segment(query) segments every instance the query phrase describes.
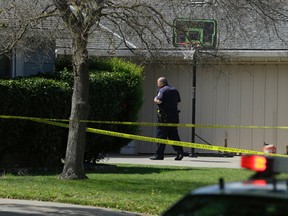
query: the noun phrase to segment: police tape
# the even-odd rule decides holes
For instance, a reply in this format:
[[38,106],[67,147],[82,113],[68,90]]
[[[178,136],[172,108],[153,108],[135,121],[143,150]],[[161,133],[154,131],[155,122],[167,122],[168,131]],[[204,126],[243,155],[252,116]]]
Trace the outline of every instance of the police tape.
[[[288,155],[278,154],[267,153],[258,151],[241,149],[235,148],[212,145],[198,143],[194,143],[179,141],[163,139],[144,136],[129,134],[99,129],[87,127],[86,130],[87,132],[92,133],[110,136],[122,138],[142,141],[149,142],[164,144],[168,145],[183,146],[181,147],[195,148],[205,150],[215,151],[227,153],[246,154],[260,155],[275,156],[284,157],[288,157]],[[61,122],[52,121],[48,119],[39,118],[23,117],[16,117],[16,119],[23,119],[41,123],[43,123],[60,127],[69,128],[69,124],[68,124]],[[4,117],[8,119],[8,116]],[[10,116],[9,118],[14,118]],[[2,118],[1,114],[0,118]]]
[[[234,148],[211,145],[196,143],[192,143],[188,142],[178,141],[163,139],[156,138],[144,136],[129,134],[124,133],[105,130],[87,127],[86,130],[87,132],[104,135],[118,137],[128,139],[143,141],[148,142],[159,143],[169,145],[181,146],[183,147],[194,148],[213,151],[219,151],[232,153],[247,154],[260,155],[275,156],[284,157],[288,157],[287,155],[277,154],[266,153],[258,151],[240,149]],[[47,121],[42,122],[44,123],[57,126],[64,127],[68,128],[70,126],[67,124],[57,122]]]
[[223,128],[250,129],[288,129],[288,126],[265,126],[237,125],[222,125],[218,124],[214,125],[206,124],[192,124],[186,123],[188,124],[177,123],[179,124],[173,123],[163,123],[143,122],[135,122],[115,121],[107,121],[87,120],[76,120],[62,119],[44,118],[30,117],[16,116],[0,115],[0,118],[7,119],[31,120],[43,120],[59,122],[73,122],[71,121],[78,122],[86,123],[105,124],[116,124],[120,125],[141,126],[156,126],[177,127],[186,127],[193,128],[191,127],[204,128]]

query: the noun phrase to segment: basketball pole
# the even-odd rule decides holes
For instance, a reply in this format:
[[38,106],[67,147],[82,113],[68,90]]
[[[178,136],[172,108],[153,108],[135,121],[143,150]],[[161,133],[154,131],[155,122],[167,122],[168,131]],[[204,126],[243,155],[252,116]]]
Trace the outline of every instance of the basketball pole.
[[[189,59],[193,58],[192,64],[192,79],[193,77],[192,86],[192,105],[191,109],[192,113],[192,124],[195,124],[192,128],[191,135],[191,139],[192,143],[195,143],[195,138],[196,136],[203,140],[195,133],[196,127],[195,129],[196,115],[196,89],[197,67],[197,59],[198,51],[202,48],[214,49],[216,45],[217,39],[217,21],[214,19],[192,19],[183,17],[181,18],[175,18],[173,22],[173,46],[178,47],[182,47],[186,48],[190,48],[190,54],[189,51],[187,56],[185,51],[184,54],[184,59]],[[197,153],[195,152],[195,148],[191,148],[191,152],[189,157],[197,157]],[[191,52],[193,48],[193,54]]]
[[[196,120],[196,86],[197,68],[197,48],[193,54],[192,73],[193,80],[192,83],[192,124],[196,125],[195,124]],[[191,141],[193,143],[195,143],[195,127],[192,127],[192,129],[191,136],[192,134]],[[197,153],[195,152],[195,148],[191,148],[191,152],[189,156],[190,157],[197,157]]]

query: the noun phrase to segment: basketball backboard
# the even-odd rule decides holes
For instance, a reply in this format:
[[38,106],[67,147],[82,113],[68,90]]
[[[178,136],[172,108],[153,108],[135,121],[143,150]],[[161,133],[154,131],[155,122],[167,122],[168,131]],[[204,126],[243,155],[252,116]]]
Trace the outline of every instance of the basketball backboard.
[[176,47],[185,46],[185,47],[208,48],[215,48],[216,44],[217,36],[217,24],[216,20],[210,19],[212,20],[191,19],[187,18],[178,18],[174,20],[173,24],[173,45]]

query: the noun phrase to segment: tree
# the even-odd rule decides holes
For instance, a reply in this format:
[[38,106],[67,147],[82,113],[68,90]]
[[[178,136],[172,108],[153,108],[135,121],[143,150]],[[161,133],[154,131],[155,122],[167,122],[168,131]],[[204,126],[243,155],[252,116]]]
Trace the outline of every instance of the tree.
[[[126,32],[123,31],[123,23],[127,24],[129,30],[135,32],[141,42],[149,49],[152,47],[156,48],[161,41],[158,35],[155,35],[155,25],[163,31],[166,35],[166,31],[163,25],[165,22],[160,12],[144,1],[134,1],[132,4],[127,1],[86,0],[84,1],[73,0],[33,1],[27,1],[13,0],[2,2],[2,6],[3,10],[1,11],[2,25],[6,31],[6,35],[12,33],[13,37],[8,38],[7,41],[2,41],[1,54],[9,53],[15,46],[26,48],[21,42],[27,39],[32,30],[35,35],[49,20],[50,30],[63,28],[58,18],[60,17],[67,29],[67,34],[71,36],[72,42],[73,69],[74,77],[74,89],[72,99],[72,105],[70,118],[69,131],[65,163],[63,170],[59,177],[62,179],[82,179],[86,178],[84,167],[84,154],[86,134],[86,123],[77,120],[87,120],[89,113],[89,86],[88,57],[87,44],[92,33],[99,30],[100,21],[105,18],[109,22],[117,26],[119,33],[118,37],[122,37],[125,45],[132,51],[133,47],[126,39]],[[150,44],[147,38],[154,38],[158,42]],[[56,39],[60,34],[59,33],[50,38]],[[6,27],[7,18],[9,20]]]
[[[89,86],[88,57],[87,44],[92,33],[99,30],[100,21],[105,18],[109,22],[116,25],[119,31],[118,37],[122,37],[125,45],[132,51],[131,45],[126,39],[126,33],[122,30],[124,22],[130,31],[135,31],[140,40],[149,49],[154,46],[156,49],[156,43],[149,44],[147,37],[154,38],[159,43],[161,43],[160,38],[154,34],[156,24],[166,34],[163,24],[165,23],[161,14],[147,2],[143,1],[136,1],[131,4],[126,4],[130,1],[114,1],[98,0],[90,1],[91,0],[80,1],[76,0],[30,1],[9,0],[1,3],[2,8],[1,15],[1,24],[5,31],[5,35],[13,35],[10,37],[2,38],[0,54],[5,54],[11,52],[16,46],[25,49],[25,40],[29,39],[32,34],[35,37],[40,36],[42,32],[36,36],[39,31],[43,30],[43,26],[48,23],[50,31],[57,29],[63,29],[63,23],[66,26],[68,34],[72,40],[72,47],[74,82],[74,89],[72,99],[72,105],[70,118],[69,131],[65,163],[63,171],[59,177],[62,179],[82,179],[86,178],[84,170],[84,155],[86,132],[86,123],[77,120],[87,120],[89,113]],[[58,33],[51,38],[55,39],[61,35]],[[59,16],[63,22],[60,23]]]
[[[72,38],[72,48],[74,80],[74,89],[72,99],[72,103],[70,119],[71,119],[69,126],[69,131],[67,147],[63,172],[60,176],[61,179],[81,179],[86,178],[84,168],[84,153],[86,138],[86,123],[77,121],[78,120],[84,120],[88,119],[89,111],[89,83],[88,62],[87,64],[88,56],[87,45],[89,33],[91,28],[95,23],[98,18],[96,14],[101,12],[101,4],[95,3],[95,10],[82,7],[75,2],[70,2],[75,4],[69,6],[68,1],[60,1],[54,0],[53,2],[59,11],[71,34]],[[83,8],[86,13],[84,14]]]
[[[276,1],[258,0],[222,0],[210,1],[176,0],[162,1],[140,0],[50,0],[30,1],[10,0],[1,2],[0,23],[7,33],[14,35],[5,41],[1,40],[0,54],[7,53],[17,45],[21,45],[21,41],[29,31],[42,29],[49,20],[49,28],[54,30],[52,39],[62,37],[63,32],[72,38],[72,47],[74,82],[74,89],[72,99],[72,106],[70,118],[69,131],[65,163],[63,171],[59,177],[63,179],[86,179],[83,162],[86,136],[86,124],[77,120],[86,120],[89,115],[89,75],[87,59],[88,55],[87,45],[94,32],[107,31],[111,34],[111,38],[116,37],[132,52],[147,55],[148,52],[140,52],[147,49],[150,55],[158,55],[157,50],[173,48],[171,37],[173,18],[182,16],[197,17],[200,12],[202,18],[216,18],[221,25],[221,31],[225,37],[220,39],[224,41],[235,36],[236,32],[247,35],[251,33],[247,29],[245,22],[257,21],[255,26],[262,30],[266,28],[277,33],[277,37],[285,41],[278,23],[288,20],[285,2],[280,0]],[[17,16],[16,22],[12,25],[11,19],[7,23],[6,19]],[[259,21],[263,24],[258,25]]]
[[[62,173],[60,176],[61,179],[81,179],[86,178],[84,167],[84,155],[86,132],[86,123],[78,121],[76,120],[84,120],[88,119],[89,111],[89,85],[88,58],[87,43],[89,39],[89,35],[94,31],[102,17],[110,15],[111,17],[111,21],[115,23],[118,20],[122,20],[132,27],[140,37],[145,30],[149,32],[154,33],[147,23],[141,23],[142,21],[146,21],[158,23],[162,27],[164,18],[152,7],[148,4],[137,2],[129,6],[126,4],[120,4],[120,1],[115,3],[111,1],[98,0],[94,1],[83,1],[55,0],[53,1],[60,14],[61,17],[66,24],[72,39],[72,52],[73,60],[74,82],[74,89],[72,99],[72,106],[70,119],[72,120],[69,125],[69,134],[64,168]],[[139,20],[141,14],[144,16]],[[149,47],[148,43],[145,44]]]

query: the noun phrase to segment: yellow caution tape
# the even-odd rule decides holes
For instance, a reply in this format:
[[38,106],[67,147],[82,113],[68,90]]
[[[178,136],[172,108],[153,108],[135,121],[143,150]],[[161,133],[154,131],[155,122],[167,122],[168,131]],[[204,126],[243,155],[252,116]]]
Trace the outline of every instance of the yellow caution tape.
[[133,122],[113,121],[105,121],[85,120],[76,120],[60,119],[42,118],[32,117],[14,116],[0,115],[0,118],[9,119],[30,120],[43,120],[61,122],[65,122],[76,121],[85,123],[106,124],[113,124],[143,126],[157,126],[178,127],[184,127],[211,128],[228,128],[249,129],[288,129],[288,126],[254,126],[244,125],[246,126],[240,125],[242,126],[236,125],[222,125],[216,124],[218,125],[200,124],[190,124],[162,123],[142,122]]
[[[144,136],[136,135],[129,134],[104,130],[93,128],[87,128],[86,131],[92,133],[100,134],[104,135],[117,137],[136,140],[148,142],[160,143],[170,145],[175,145],[184,147],[201,149],[215,151],[219,151],[235,153],[247,154],[262,155],[277,156],[284,157],[288,157],[287,155],[277,154],[273,154],[256,151],[250,150],[246,150],[234,148],[224,147],[219,146],[211,145],[196,143],[192,143],[188,142],[178,141],[163,139],[156,138]],[[58,126],[65,127],[69,128],[68,124],[58,123],[60,122],[55,122],[45,121],[45,123]]]
[[[129,134],[117,132],[92,128],[87,127],[86,130],[87,132],[117,137],[128,139],[143,141],[148,142],[159,143],[163,144],[180,146],[184,147],[202,149],[204,150],[217,151],[235,153],[243,154],[264,155],[271,156],[288,157],[288,155],[278,154],[266,153],[258,151],[250,150],[239,149],[235,148],[210,145],[198,143],[194,143],[179,141],[155,138],[151,137],[136,135]],[[6,116],[0,115],[0,118],[28,120],[51,125],[62,127],[69,128],[69,124],[58,122],[54,119],[35,118],[31,117],[10,116]],[[67,122],[70,120],[64,120]]]

